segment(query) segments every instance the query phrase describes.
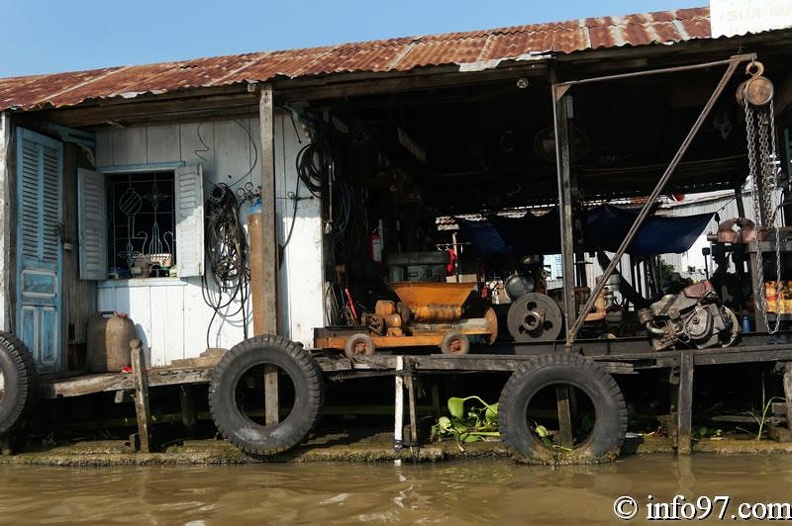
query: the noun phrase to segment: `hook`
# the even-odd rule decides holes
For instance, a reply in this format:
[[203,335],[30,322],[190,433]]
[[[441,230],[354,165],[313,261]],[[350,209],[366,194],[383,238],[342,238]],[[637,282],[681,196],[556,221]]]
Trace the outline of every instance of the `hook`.
[[751,60],[751,62],[747,64],[746,68],[745,73],[753,77],[762,76],[764,71],[764,67],[762,63],[755,60]]

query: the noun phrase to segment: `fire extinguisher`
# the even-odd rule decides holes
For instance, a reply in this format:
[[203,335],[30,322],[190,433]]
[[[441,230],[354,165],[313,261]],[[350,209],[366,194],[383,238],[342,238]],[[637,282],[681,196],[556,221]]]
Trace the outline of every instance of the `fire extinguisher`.
[[370,259],[376,262],[382,262],[382,251],[383,249],[382,238],[378,229],[376,229],[370,233],[368,237],[368,255]]

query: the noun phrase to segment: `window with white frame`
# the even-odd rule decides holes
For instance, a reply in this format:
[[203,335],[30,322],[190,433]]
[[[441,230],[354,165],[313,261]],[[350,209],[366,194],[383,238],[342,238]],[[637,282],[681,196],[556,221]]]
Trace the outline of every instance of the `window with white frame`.
[[82,169],[78,171],[80,265],[81,279],[100,280],[112,278],[162,277],[173,276],[186,277],[203,275],[203,199],[201,165],[190,165],[169,169],[148,170],[138,169],[132,171],[116,169],[103,173]]

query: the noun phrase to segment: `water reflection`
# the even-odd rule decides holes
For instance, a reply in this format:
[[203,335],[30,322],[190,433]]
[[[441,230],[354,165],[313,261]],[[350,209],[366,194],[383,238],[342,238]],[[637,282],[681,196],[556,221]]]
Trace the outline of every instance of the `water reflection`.
[[[517,465],[505,460],[441,463],[428,465],[358,464],[265,464],[244,466],[69,468],[18,466],[0,466],[0,515],[4,524],[169,524],[196,526],[234,524],[445,524],[462,525],[499,524],[612,524],[620,522],[613,514],[614,498],[623,495],[633,496],[641,507],[651,499],[655,502],[670,500],[679,493],[692,502],[699,496],[728,495],[734,508],[738,502],[784,502],[789,498],[788,486],[792,476],[792,458],[784,456],[698,456],[681,458],[665,455],[640,456],[601,466],[551,468]],[[638,517],[646,516],[642,507]]]

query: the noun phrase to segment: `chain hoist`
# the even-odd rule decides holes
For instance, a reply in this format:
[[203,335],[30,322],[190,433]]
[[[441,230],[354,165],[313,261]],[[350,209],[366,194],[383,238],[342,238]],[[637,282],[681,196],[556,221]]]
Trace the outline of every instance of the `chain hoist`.
[[[746,66],[746,74],[751,77],[737,87],[737,100],[743,107],[745,112],[750,188],[757,228],[757,234],[754,241],[757,275],[755,282],[757,288],[754,292],[755,302],[759,307],[765,324],[770,334],[776,333],[780,326],[781,286],[781,232],[778,224],[780,205],[776,202],[778,198],[778,181],[781,169],[776,149],[773,98],[773,86],[770,80],[763,76],[764,68],[760,62],[753,61]],[[773,232],[776,264],[775,289],[775,324],[771,329],[767,322],[768,305],[764,287],[765,279],[761,242],[771,231]]]

